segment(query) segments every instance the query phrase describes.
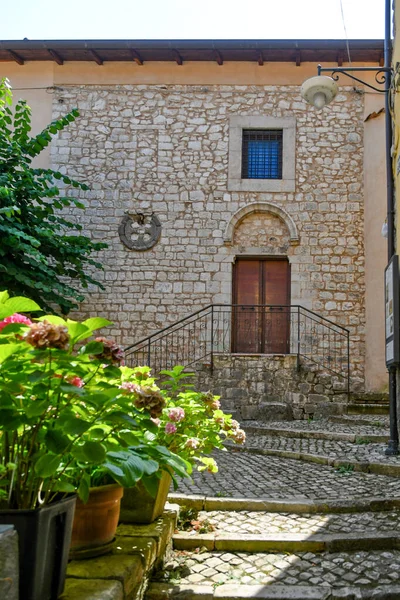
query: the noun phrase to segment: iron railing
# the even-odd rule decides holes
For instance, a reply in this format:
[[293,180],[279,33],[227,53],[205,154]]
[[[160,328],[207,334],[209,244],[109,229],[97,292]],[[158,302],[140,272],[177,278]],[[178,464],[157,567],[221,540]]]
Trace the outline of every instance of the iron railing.
[[350,349],[349,330],[324,317],[299,305],[232,305],[214,304],[201,309],[167,327],[152,334],[125,349],[126,363],[130,366],[150,366],[155,374],[178,364],[186,367],[202,361],[208,362],[213,369],[215,355],[226,354],[296,354],[299,369],[301,362],[313,363],[321,369],[340,377],[345,383],[348,394],[350,389]]

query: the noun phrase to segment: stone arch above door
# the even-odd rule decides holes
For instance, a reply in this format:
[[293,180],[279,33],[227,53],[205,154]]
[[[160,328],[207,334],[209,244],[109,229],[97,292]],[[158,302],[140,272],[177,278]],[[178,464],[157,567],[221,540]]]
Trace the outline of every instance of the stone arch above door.
[[[299,244],[299,238],[296,226],[292,218],[281,208],[271,203],[265,202],[259,202],[250,204],[236,212],[233,216],[225,231],[224,242],[227,245],[263,246],[272,244],[295,245]],[[252,225],[253,220],[259,229],[253,234],[255,239],[252,242],[248,237],[245,245],[243,242],[243,236],[249,235],[252,229],[256,229]],[[271,235],[263,233],[269,228],[271,229]],[[265,236],[262,244],[259,240],[260,236]],[[241,226],[242,232],[238,230]]]

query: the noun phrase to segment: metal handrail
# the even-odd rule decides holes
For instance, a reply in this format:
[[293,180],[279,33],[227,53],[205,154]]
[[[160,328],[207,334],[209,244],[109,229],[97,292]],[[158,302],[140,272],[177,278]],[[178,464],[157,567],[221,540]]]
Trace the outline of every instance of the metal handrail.
[[[350,334],[348,329],[321,315],[301,305],[229,304],[210,304],[149,335],[126,348],[125,353],[128,364],[146,364],[157,370],[179,364],[188,366],[209,357],[213,369],[215,354],[229,354],[235,352],[235,323],[241,322],[240,318],[247,317],[247,321],[252,321],[254,340],[265,348],[272,342],[267,337],[267,330],[282,333],[282,341],[287,350],[276,352],[240,351],[239,354],[261,354],[265,353],[296,354],[299,368],[301,359],[311,362],[347,380],[347,393],[350,393]],[[239,320],[236,310],[241,308]],[[259,320],[264,324],[261,328]]]

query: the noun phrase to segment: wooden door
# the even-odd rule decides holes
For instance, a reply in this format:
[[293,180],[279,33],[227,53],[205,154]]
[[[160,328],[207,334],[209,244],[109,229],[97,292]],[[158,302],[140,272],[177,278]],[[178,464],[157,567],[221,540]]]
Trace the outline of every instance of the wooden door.
[[233,312],[233,346],[232,351],[238,353],[272,354],[277,353],[288,353],[289,349],[290,315],[290,267],[288,261],[284,260],[260,259],[238,259],[234,267]]

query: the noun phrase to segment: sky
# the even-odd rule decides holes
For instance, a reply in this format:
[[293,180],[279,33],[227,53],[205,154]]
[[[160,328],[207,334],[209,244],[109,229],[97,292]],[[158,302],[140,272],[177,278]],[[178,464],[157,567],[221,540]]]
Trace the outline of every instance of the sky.
[[[3,4],[0,21],[0,40],[41,39],[239,39],[340,39],[346,38],[344,24],[349,39],[382,39],[384,35],[384,16],[385,0],[69,0],[62,4],[55,0],[0,0]],[[343,8],[344,22],[342,18],[341,3]]]

